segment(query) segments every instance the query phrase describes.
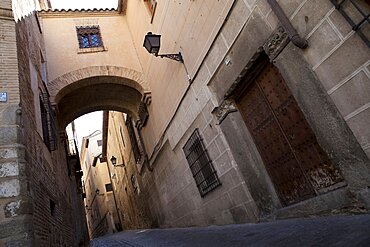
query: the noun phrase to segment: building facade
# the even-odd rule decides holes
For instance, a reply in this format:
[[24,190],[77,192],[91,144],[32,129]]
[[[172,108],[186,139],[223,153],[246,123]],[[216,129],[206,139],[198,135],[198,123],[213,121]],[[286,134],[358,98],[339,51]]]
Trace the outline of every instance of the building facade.
[[67,148],[64,130],[57,130],[53,110],[50,103],[47,86],[48,82],[45,58],[44,39],[39,20],[35,12],[40,6],[47,7],[47,2],[23,1],[2,1],[0,5],[0,37],[1,66],[0,84],[2,99],[0,106],[0,133],[0,204],[1,208],[0,219],[0,245],[7,246],[75,246],[87,244],[82,214],[82,197],[78,193],[78,183],[80,179],[77,173],[79,164],[74,154],[67,153]]
[[117,207],[115,202],[115,198],[113,194],[111,178],[106,162],[102,162],[102,144],[103,146],[102,134],[100,130],[98,130],[83,138],[80,157],[83,174],[82,178],[85,198],[84,202],[85,204],[85,211],[89,233],[90,238],[94,238],[121,230],[120,221],[117,214]]
[[[117,111],[126,113],[131,122],[121,114],[115,113],[106,116],[106,135],[102,153],[108,164],[113,156],[126,167],[113,167],[110,176],[116,179],[112,184],[117,196],[123,228],[137,228],[153,226],[168,227],[254,222],[280,218],[368,212],[370,206],[369,145],[370,60],[367,17],[360,12],[369,13],[368,1],[358,1],[356,6],[350,1],[275,1],[271,0],[169,1],[129,1],[120,1],[117,10],[43,10],[30,17],[36,30],[23,27],[28,19],[16,23],[10,18],[0,18],[11,30],[0,43],[14,48],[5,51],[12,53],[8,65],[13,64],[14,74],[2,73],[2,85],[11,79],[11,88],[4,87],[11,97],[1,108],[12,111],[9,122],[2,123],[3,135],[14,132],[14,138],[4,142],[1,160],[14,159],[8,155],[17,151],[19,140],[26,141],[29,134],[37,130],[36,124],[22,125],[15,120],[24,121],[47,110],[38,109],[39,113],[26,113],[23,106],[21,117],[16,118],[20,102],[27,106],[32,105],[29,101],[40,99],[33,90],[22,66],[27,65],[22,38],[26,34],[43,39],[45,50],[33,47],[26,48],[36,56],[35,62],[46,61],[48,84],[41,88],[49,93],[49,100],[55,111],[56,129],[62,132],[69,122],[86,113],[97,110]],[[181,53],[183,60],[177,61],[150,55],[143,47],[144,36],[149,32],[161,35],[161,53]],[[22,176],[29,179],[30,173],[4,175],[0,181],[9,185],[9,198],[20,196]],[[13,13],[27,5],[13,1]],[[4,14],[11,15],[10,2],[5,1]],[[61,179],[61,174],[48,174],[47,178]],[[124,151],[123,140],[131,146],[131,150]],[[20,132],[26,134],[16,139]],[[8,198],[0,202],[5,205]]]

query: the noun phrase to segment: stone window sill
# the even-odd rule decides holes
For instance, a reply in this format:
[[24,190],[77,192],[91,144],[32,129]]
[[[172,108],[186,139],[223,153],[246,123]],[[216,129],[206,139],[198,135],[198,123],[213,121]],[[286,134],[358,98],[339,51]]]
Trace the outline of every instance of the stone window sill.
[[105,47],[94,47],[92,48],[79,48],[77,52],[77,54],[93,53],[100,52],[104,52],[109,50]]

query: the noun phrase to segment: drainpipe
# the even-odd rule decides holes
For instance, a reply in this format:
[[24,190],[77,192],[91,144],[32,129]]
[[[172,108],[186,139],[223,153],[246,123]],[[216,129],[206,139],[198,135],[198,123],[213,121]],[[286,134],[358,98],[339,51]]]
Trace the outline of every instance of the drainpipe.
[[302,49],[306,48],[308,45],[308,43],[306,39],[300,37],[288,18],[280,6],[276,1],[277,0],[267,0],[267,1],[280,22],[287,33],[290,39],[294,45]]

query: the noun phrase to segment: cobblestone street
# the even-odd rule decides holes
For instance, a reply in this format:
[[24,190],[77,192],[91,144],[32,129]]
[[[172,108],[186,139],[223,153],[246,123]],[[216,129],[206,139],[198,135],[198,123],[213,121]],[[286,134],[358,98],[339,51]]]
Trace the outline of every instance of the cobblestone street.
[[222,226],[199,227],[189,228],[166,229],[127,231],[95,239],[91,243],[90,247],[121,246],[146,246],[150,247],[159,246],[189,246],[193,247],[198,246],[236,246],[309,246],[341,246],[345,247],[350,246],[370,246],[370,215],[359,215],[357,216],[342,216],[318,218],[284,220],[272,222],[256,224],[246,224]]

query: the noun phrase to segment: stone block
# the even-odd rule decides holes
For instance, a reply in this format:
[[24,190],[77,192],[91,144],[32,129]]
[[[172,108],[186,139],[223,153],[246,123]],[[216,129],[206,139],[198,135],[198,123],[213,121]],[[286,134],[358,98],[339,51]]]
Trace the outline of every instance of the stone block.
[[369,129],[370,123],[370,108],[367,108],[369,109],[363,111],[347,121],[348,124],[361,146],[366,146],[370,144],[370,127]]
[[293,18],[292,21],[293,26],[294,26],[299,34],[304,37],[310,33],[333,7],[332,3],[329,1],[311,0],[306,2]]
[[226,151],[218,157],[218,158],[213,161],[215,162],[213,162],[218,175],[221,176],[226,172],[232,168],[232,161],[230,158],[228,151]]
[[221,61],[224,57],[226,53],[228,48],[224,40],[221,35],[218,35],[218,36],[214,42],[205,60],[205,62],[211,73],[212,74],[215,72]]
[[8,180],[2,181],[0,183],[0,198],[5,198],[18,196],[20,192],[20,185],[19,180],[15,179],[10,179],[12,180]]
[[279,21],[276,16],[273,12],[270,12],[266,18],[267,21],[270,25],[273,31],[274,30],[277,28],[277,27],[279,23]]
[[308,41],[310,46],[305,50],[304,54],[311,65],[314,66],[320,62],[323,58],[325,56],[338,44],[341,40],[333,29],[326,20],[320,26],[311,36]]
[[[13,218],[17,216],[28,214],[32,214],[33,212],[33,206],[31,202],[29,201],[21,200],[17,200],[17,198],[13,199],[14,198],[7,200],[12,200],[6,203],[4,207],[4,216],[7,218]],[[25,196],[23,199],[26,198]]]
[[19,128],[17,127],[0,127],[0,145],[6,145],[18,143],[17,142],[19,134]]
[[266,42],[272,31],[257,9],[251,14],[247,23],[243,29],[227,55],[230,61],[228,64],[222,63],[209,85],[214,94],[219,102],[222,100],[225,94],[229,89],[231,85],[237,78],[248,62],[261,46]]
[[20,235],[27,236],[31,236],[32,223],[32,218],[28,216],[18,216],[20,217],[16,217],[9,221],[10,220],[0,222],[0,239],[3,239],[8,238],[6,241],[16,238]]
[[359,73],[352,78],[341,87],[334,92],[331,97],[339,110],[344,117],[364,105],[370,102],[370,80],[368,76],[361,70]]
[[1,110],[1,107],[0,110],[0,125],[13,125],[17,124],[17,111],[19,108],[19,106],[17,105],[10,105]]
[[366,148],[368,149],[365,149],[365,153],[370,160],[370,148]]
[[237,0],[221,31],[226,41],[226,44],[230,47],[233,43],[233,42],[237,37],[238,34],[243,27],[243,26],[251,12],[244,2],[242,1],[244,0]]
[[289,19],[297,9],[302,3],[305,0],[281,0],[283,1],[279,1],[279,4],[283,10],[286,15],[287,15]]
[[230,209],[230,212],[233,218],[234,222],[235,223],[239,224],[252,221],[249,216],[247,211],[244,205],[240,205]]
[[246,187],[245,183],[243,183],[232,189],[228,192],[230,198],[234,205],[237,205],[250,202],[252,199]]
[[0,177],[6,177],[15,176],[19,175],[19,168],[17,162],[8,162],[4,163],[0,163]]
[[346,37],[352,30],[351,26],[350,25],[343,16],[343,15],[339,13],[339,11],[335,10],[337,11],[333,11],[332,13],[329,17],[332,22],[343,37]]
[[[362,65],[370,59],[370,53],[368,52],[368,48],[365,44],[357,34],[353,34],[350,38],[345,41],[337,50],[318,67],[315,71],[326,90],[330,90],[346,77],[352,73]],[[330,71],[330,73],[327,72]]]

